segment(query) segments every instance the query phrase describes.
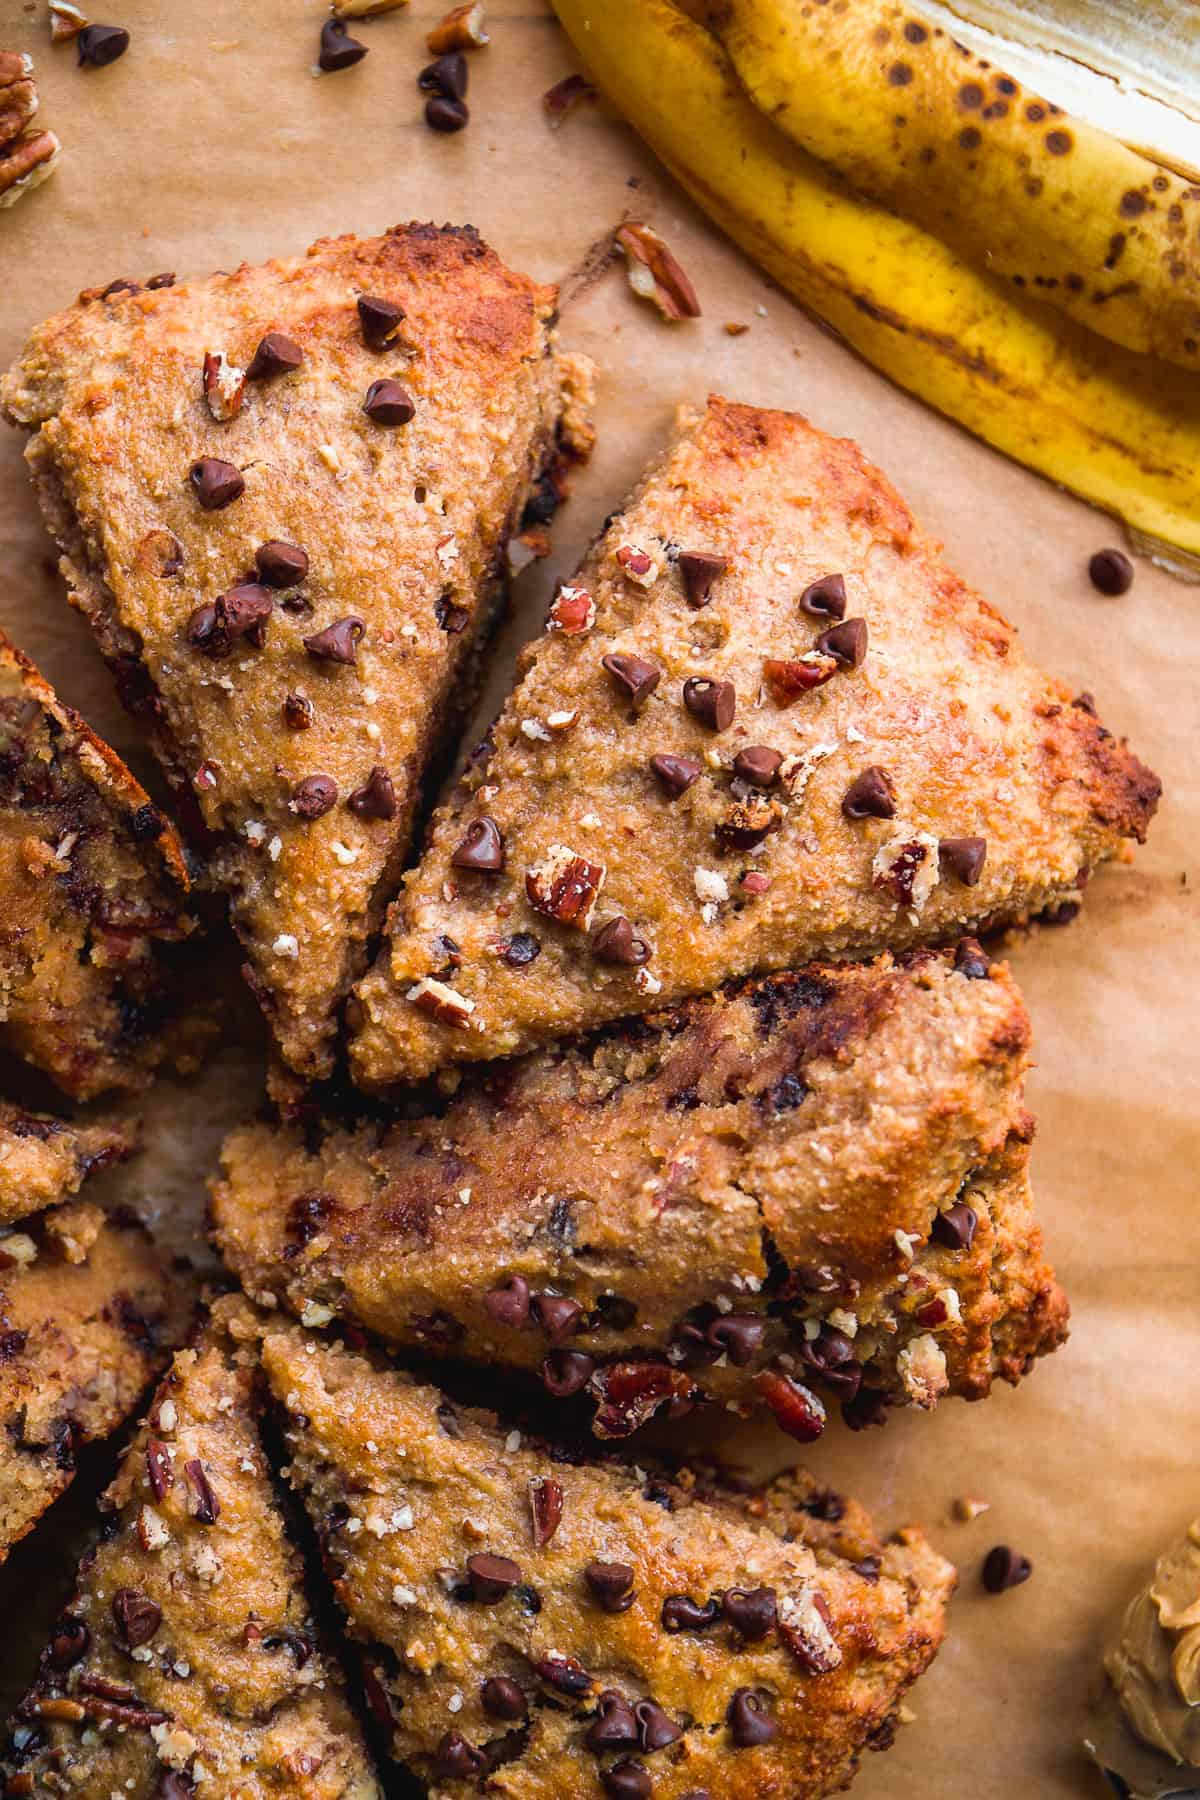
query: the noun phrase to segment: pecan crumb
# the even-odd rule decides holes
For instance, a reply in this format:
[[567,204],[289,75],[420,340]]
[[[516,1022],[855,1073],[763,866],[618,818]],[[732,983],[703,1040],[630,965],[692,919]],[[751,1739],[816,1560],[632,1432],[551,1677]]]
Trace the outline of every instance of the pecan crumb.
[[614,240],[625,255],[629,282],[635,293],[653,302],[665,318],[673,322],[701,316],[701,307],[692,283],[664,241],[652,227],[641,221],[629,221],[617,229]]

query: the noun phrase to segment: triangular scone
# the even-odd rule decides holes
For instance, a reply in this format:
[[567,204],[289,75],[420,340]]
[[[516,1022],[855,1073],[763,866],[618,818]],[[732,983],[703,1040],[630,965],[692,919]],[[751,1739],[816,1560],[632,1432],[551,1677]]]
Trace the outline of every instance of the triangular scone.
[[110,1217],[90,1203],[76,1202],[47,1210],[0,1237],[0,1561],[74,1478],[77,1450],[112,1433],[135,1407],[187,1327],[193,1300],[191,1283],[170,1271],[146,1232],[132,1218]]
[[327,1070],[337,1005],[362,966],[365,941],[400,870],[421,775],[471,691],[474,660],[502,592],[506,544],[541,476],[552,477],[563,431],[575,430],[577,364],[552,352],[554,292],[508,270],[472,230],[409,225],[372,239],[321,240],[306,256],[148,292],[124,282],[43,323],[0,389],[9,416],[36,431],[27,455],[75,602],[89,617],[129,704],[146,720],[173,781],[199,808],[259,995],[287,1060],[307,1076]]
[[954,574],[883,476],[851,442],[830,438],[797,416],[711,400],[705,413],[685,415],[679,435],[553,602],[544,635],[524,652],[523,675],[495,729],[495,744],[438,814],[430,846],[392,909],[389,943],[363,984],[353,1064],[365,1086],[420,1076],[449,1061],[512,1054],[560,1034],[714,987],[729,975],[945,940],[989,921],[1014,921],[1072,893],[1087,871],[1146,830],[1160,784],[1067,690],[1024,660],[1011,627]]
[[0,1044],[43,1069],[69,1094],[83,1099],[110,1088],[144,1088],[162,1058],[185,1047],[171,1038],[174,1015],[180,1010],[178,947],[194,928],[187,901],[188,880],[178,836],[124,764],[56,694],[28,658],[0,632],[0,890],[5,898],[0,926]]
[[968,941],[955,957],[918,952],[907,965],[828,965],[768,978],[495,1070],[468,1070],[451,1102],[428,1119],[374,1119],[355,1128],[249,1125],[229,1138],[212,1204],[217,1245],[250,1294],[320,1325],[335,1317],[426,1354],[539,1373],[549,1395],[564,1399],[587,1391],[601,1435],[621,1437],[661,1407],[711,1398],[736,1407],[769,1404],[785,1429],[811,1440],[839,1402],[853,1422],[881,1419],[884,1400],[930,1407],[945,1393],[982,1397],[996,1375],[1012,1380],[1065,1336],[1066,1302],[1045,1260],[1028,1184],[1030,1121],[1021,1101],[1030,1043],[1028,1019],[1012,978]]
[[139,1131],[136,1121],[121,1116],[74,1122],[0,1100],[0,1225],[10,1224],[76,1194],[86,1177],[111,1164],[127,1159],[139,1145]]
[[[390,1716],[395,1757],[439,1795],[485,1791],[527,1800],[590,1795],[679,1797],[700,1792],[740,1800],[775,1792],[818,1798],[841,1789],[870,1741],[886,1742],[902,1694],[936,1652],[954,1572],[915,1531],[869,1547],[857,1568],[825,1542],[813,1550],[801,1531],[792,1542],[729,1505],[688,1502],[643,1470],[560,1459],[488,1415],[459,1410],[433,1389],[292,1329],[266,1333],[262,1358],[272,1390],[284,1409],[290,1479],[306,1499],[350,1630],[377,1650],[378,1707]],[[797,1525],[804,1513],[784,1498],[778,1510]]]
[[254,1347],[239,1347],[241,1302],[219,1302],[193,1347],[179,1352],[101,1505],[105,1518],[99,1544],[81,1565],[76,1593],[59,1621],[11,1730],[6,1764],[10,1793],[79,1795],[88,1800],[128,1794],[134,1800],[183,1800],[194,1793],[222,1800],[377,1800],[379,1790],[336,1666],[317,1645],[299,1554],[290,1540],[255,1419]]

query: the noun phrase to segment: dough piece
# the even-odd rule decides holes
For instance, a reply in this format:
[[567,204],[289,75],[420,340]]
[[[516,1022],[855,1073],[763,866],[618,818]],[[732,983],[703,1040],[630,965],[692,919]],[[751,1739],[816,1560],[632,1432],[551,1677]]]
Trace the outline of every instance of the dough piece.
[[35,431],[27,454],[48,524],[64,550],[62,567],[130,706],[150,727],[158,754],[208,836],[214,881],[227,889],[253,982],[286,1059],[306,1076],[328,1071],[337,1013],[400,872],[422,775],[472,691],[473,666],[504,588],[505,547],[539,481],[553,498],[561,436],[580,444],[580,364],[553,354],[554,291],[509,271],[472,230],[411,224],[376,238],[323,239],[305,256],[150,292],[122,282],[43,323],[0,388],[11,418]]
[[539,1372],[552,1395],[589,1391],[602,1435],[624,1436],[657,1410],[706,1396],[741,1407],[764,1402],[803,1440],[819,1433],[827,1404],[845,1403],[852,1420],[879,1417],[881,1399],[930,1407],[943,1392],[980,1398],[997,1375],[1011,1381],[1065,1336],[1067,1304],[1042,1251],[1027,1177],[1032,1123],[1021,1102],[1031,1043],[1028,1018],[1011,975],[968,942],[956,956],[918,953],[903,963],[819,966],[762,980],[510,1065],[468,1071],[450,1104],[426,1119],[374,1118],[355,1127],[251,1124],[230,1136],[212,1203],[217,1245],[251,1296],[284,1303],[307,1324],[351,1321],[411,1350]]
[[711,399],[704,413],[683,415],[679,434],[552,605],[546,633],[523,653],[522,676],[495,729],[495,748],[440,809],[425,857],[406,877],[378,963],[361,985],[353,1068],[366,1087],[421,1077],[448,1062],[513,1054],[575,1030],[712,989],[729,976],[952,939],[987,922],[1020,920],[1074,896],[1090,870],[1146,831],[1161,785],[1078,699],[1024,660],[1011,627],[952,572],[884,477],[851,442],[830,438],[799,417]]
[[255,1420],[255,1347],[241,1348],[240,1302],[220,1301],[192,1347],[179,1352],[101,1505],[105,1516],[99,1544],[81,1565],[76,1594],[58,1624],[11,1730],[6,1794],[77,1795],[82,1800],[108,1800],[115,1792],[140,1800],[183,1800],[194,1793],[216,1800],[377,1800],[379,1792],[357,1725],[346,1702],[338,1669],[319,1647],[304,1589],[301,1560],[288,1534]]
[[[395,1756],[440,1796],[476,1792],[486,1771],[488,1792],[525,1800],[649,1795],[666,1800],[706,1791],[722,1800],[758,1800],[769,1791],[818,1797],[838,1791],[852,1775],[863,1748],[889,1743],[901,1696],[938,1649],[953,1571],[916,1530],[906,1531],[853,1567],[821,1533],[812,1548],[804,1530],[804,1485],[758,1498],[759,1520],[737,1505],[677,1496],[666,1483],[622,1467],[562,1461],[485,1415],[449,1406],[438,1391],[290,1328],[266,1331],[262,1357],[272,1392],[285,1409],[291,1480],[306,1500],[352,1632],[373,1648],[376,1703],[391,1719]],[[715,1596],[709,1623],[674,1629],[689,1604],[706,1610]],[[793,1542],[778,1534],[780,1524],[800,1530]]]
[[0,1225],[7,1225],[74,1195],[88,1175],[129,1157],[139,1146],[137,1122],[126,1118],[105,1118],[76,1122],[28,1110],[10,1102],[0,1101]]

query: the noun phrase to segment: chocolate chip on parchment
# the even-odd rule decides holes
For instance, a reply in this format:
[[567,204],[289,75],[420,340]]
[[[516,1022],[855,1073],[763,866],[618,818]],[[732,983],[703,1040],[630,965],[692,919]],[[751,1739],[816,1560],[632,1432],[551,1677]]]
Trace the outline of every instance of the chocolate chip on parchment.
[[363,402],[363,411],[377,424],[387,427],[395,427],[408,423],[415,415],[415,405],[407,390],[398,382],[389,378],[383,378],[372,383],[368,389]]
[[644,939],[636,934],[630,920],[621,914],[608,921],[593,934],[591,944],[593,952],[599,961],[616,966],[636,967],[645,964],[652,955],[651,948]]
[[733,682],[717,681],[700,677],[691,677],[684,682],[682,692],[684,705],[688,712],[707,728],[715,732],[727,730],[733,721],[736,709],[736,692]]
[[721,1615],[720,1603],[714,1599],[701,1603],[686,1595],[670,1595],[664,1599],[661,1611],[661,1622],[665,1630],[672,1633],[687,1631],[703,1631],[717,1622]]
[[436,93],[427,101],[424,111],[425,121],[433,130],[446,134],[456,133],[464,128],[469,120],[469,110],[462,100]]
[[986,1591],[992,1594],[998,1594],[1024,1583],[1032,1575],[1032,1564],[1029,1558],[1015,1551],[1007,1545],[996,1545],[988,1551],[982,1566],[981,1579]]
[[542,1364],[541,1379],[546,1391],[556,1398],[566,1398],[581,1392],[587,1385],[595,1370],[594,1359],[582,1352],[562,1349],[550,1350]]
[[451,1731],[444,1734],[438,1743],[435,1754],[435,1772],[440,1779],[474,1780],[487,1768],[487,1759],[483,1752],[474,1746],[459,1732]]
[[125,28],[101,24],[87,24],[78,34],[76,40],[79,66],[101,67],[109,65],[121,57],[129,47],[130,33]]
[[972,887],[978,883],[985,864],[987,847],[986,840],[981,837],[939,839],[939,859],[956,879],[965,886]]
[[1088,573],[1093,586],[1101,593],[1109,597],[1119,597],[1128,592],[1132,585],[1135,571],[1131,559],[1121,550],[1114,548],[1105,548],[1093,554],[1089,560]]
[[635,1597],[633,1588],[634,1571],[631,1566],[616,1562],[592,1561],[584,1569],[584,1577],[591,1593],[605,1612],[617,1615],[629,1609]]
[[734,1745],[739,1748],[755,1747],[770,1742],[776,1735],[777,1727],[766,1713],[763,1696],[759,1691],[749,1687],[740,1687],[734,1692],[728,1708],[727,1716]]
[[533,1667],[539,1678],[558,1691],[577,1697],[587,1692],[592,1685],[592,1678],[575,1657],[552,1654],[533,1662]]
[[564,1499],[562,1486],[556,1479],[545,1477],[534,1477],[528,1483],[528,1493],[531,1512],[533,1542],[537,1548],[543,1548],[552,1540],[562,1519]]
[[421,70],[417,78],[417,86],[424,92],[458,101],[465,100],[468,84],[468,66],[465,56],[460,52],[449,52],[437,58]]
[[300,693],[290,692],[284,697],[283,710],[285,722],[289,729],[298,731],[310,729],[315,719],[315,709],[312,700]]
[[507,1283],[484,1294],[484,1306],[491,1317],[499,1324],[512,1328],[522,1328],[529,1322],[531,1306],[529,1284],[523,1277],[513,1276]]
[[196,498],[203,509],[209,511],[221,510],[235,500],[244,492],[245,482],[240,470],[228,462],[213,458],[202,458],[193,464],[189,472],[189,479]]
[[539,940],[530,933],[516,932],[508,939],[501,953],[501,959],[509,968],[518,969],[527,967],[540,955],[541,947]]
[[965,1202],[960,1201],[935,1215],[931,1230],[931,1237],[937,1242],[954,1251],[969,1250],[972,1245],[979,1220],[974,1209]]
[[651,661],[630,653],[613,653],[602,657],[601,665],[634,704],[639,704],[655,691],[662,677],[663,670]]
[[379,352],[394,347],[400,325],[405,317],[405,312],[399,305],[383,297],[364,295],[358,297],[357,308],[363,339],[368,348]]
[[521,1570],[518,1564],[509,1558],[488,1554],[478,1554],[468,1557],[466,1564],[467,1573],[475,1599],[484,1604],[495,1604],[507,1596],[521,1581]]
[[357,648],[365,633],[365,625],[362,619],[355,616],[348,616],[303,639],[304,647],[313,658],[351,666],[357,662]]
[[597,1696],[597,1716],[587,1734],[586,1741],[589,1748],[598,1754],[606,1750],[638,1743],[638,1727],[633,1708],[625,1696],[617,1689],[606,1689]]
[[393,782],[387,770],[381,765],[375,765],[364,784],[350,793],[347,804],[358,817],[386,820],[396,817],[397,806]]
[[676,799],[686,792],[703,771],[703,766],[697,759],[669,753],[657,753],[650,758],[650,767],[670,799]]
[[631,1760],[625,1760],[600,1772],[600,1783],[610,1800],[648,1800],[653,1791],[653,1784],[649,1773],[641,1763]]
[[301,366],[304,360],[303,351],[295,341],[283,334],[275,331],[270,331],[262,338],[246,371],[246,380],[263,380],[292,372]]
[[841,664],[850,668],[858,668],[864,660],[868,645],[868,631],[866,619],[855,617],[844,621],[824,631],[818,636],[814,648],[820,653],[832,656]]
[[976,938],[966,937],[960,940],[955,952],[954,967],[969,979],[986,979],[991,969],[991,960]]
[[490,1717],[506,1721],[514,1721],[524,1717],[527,1711],[526,1697],[517,1682],[507,1677],[499,1676],[486,1679],[481,1685],[480,1694],[483,1709]]
[[844,577],[840,574],[828,574],[810,583],[800,596],[799,604],[802,610],[812,616],[841,620],[845,617],[846,599]]
[[755,787],[768,788],[774,783],[783,760],[782,754],[773,748],[753,744],[741,750],[733,762],[735,776]]
[[777,1594],[772,1587],[760,1587],[755,1589],[726,1589],[721,1596],[722,1613],[744,1640],[750,1642],[763,1638],[775,1627],[777,1620]]
[[638,1726],[640,1745],[644,1752],[652,1753],[680,1739],[683,1735],[681,1727],[652,1699],[645,1699],[635,1704],[634,1711]]
[[114,1621],[119,1638],[126,1648],[132,1650],[146,1644],[155,1634],[161,1622],[162,1612],[157,1603],[135,1588],[121,1588],[114,1594],[111,1605]]
[[495,873],[502,871],[505,864],[505,852],[501,832],[495,820],[485,815],[473,821],[467,828],[465,834],[451,855],[450,862],[454,867],[473,871]]
[[846,790],[841,803],[844,816],[852,820],[867,818],[892,819],[895,815],[896,806],[894,785],[886,770],[877,765],[872,765],[860,773]]
[[688,603],[695,609],[702,608],[708,604],[715,581],[728,569],[728,559],[719,555],[709,553],[680,551],[677,562]]
[[309,557],[301,547],[279,540],[272,540],[259,546],[255,553],[255,565],[261,581],[272,589],[284,590],[299,584],[308,575]]
[[336,805],[338,794],[338,784],[333,778],[323,774],[316,774],[305,778],[296,784],[292,792],[290,807],[298,816],[306,820],[315,820],[327,813]]
[[322,26],[317,66],[324,72],[334,72],[351,67],[365,57],[368,47],[350,36],[344,23],[336,19],[330,19]]

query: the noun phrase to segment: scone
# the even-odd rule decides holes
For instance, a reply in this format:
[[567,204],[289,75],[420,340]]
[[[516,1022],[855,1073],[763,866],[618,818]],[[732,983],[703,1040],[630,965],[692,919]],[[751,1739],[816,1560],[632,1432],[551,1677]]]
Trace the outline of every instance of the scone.
[[134,1220],[106,1214],[90,1203],[74,1202],[50,1209],[0,1235],[0,1555],[0,1561],[74,1478],[77,1450],[112,1433],[133,1410],[186,1328],[192,1304],[191,1283],[168,1269],[144,1229]]
[[1067,1304],[1044,1257],[1027,1176],[1032,1123],[1021,1102],[1030,1045],[1028,1018],[1011,976],[968,941],[956,956],[921,952],[902,963],[818,966],[744,984],[556,1050],[466,1074],[452,1100],[428,1118],[376,1117],[351,1129],[305,1119],[291,1127],[252,1124],[227,1140],[212,1208],[217,1245],[250,1294],[318,1325],[337,1317],[426,1354],[537,1372],[551,1396],[590,1395],[600,1435],[625,1436],[663,1405],[676,1411],[706,1397],[742,1408],[764,1403],[803,1441],[820,1434],[827,1406],[841,1403],[852,1422],[880,1419],[885,1401],[931,1407],[943,1393],[982,1397],[997,1374],[1011,1381],[1065,1336]]
[[0,1044],[46,1071],[67,1094],[84,1099],[110,1088],[144,1088],[163,1058],[189,1060],[189,1027],[178,1023],[180,945],[194,930],[185,864],[177,834],[122,762],[56,694],[28,658],[0,632],[0,890],[5,895],[0,931]]
[[137,1122],[119,1116],[75,1122],[0,1100],[0,1225],[8,1225],[74,1195],[89,1175],[130,1156],[139,1145]]
[[290,1480],[305,1499],[350,1630],[374,1650],[372,1694],[399,1761],[437,1796],[485,1792],[525,1800],[716,1798],[742,1800],[793,1793],[814,1800],[843,1788],[866,1747],[888,1743],[901,1697],[938,1649],[954,1570],[914,1531],[852,1547],[853,1562],[824,1535],[806,1542],[803,1486],[759,1500],[760,1519],[737,1506],[691,1499],[637,1469],[564,1461],[485,1414],[459,1410],[434,1390],[292,1328],[266,1332],[262,1360],[272,1391],[284,1409]]
[[338,1005],[357,972],[406,848],[421,775],[471,691],[473,664],[502,591],[506,544],[530,499],[551,503],[566,439],[579,442],[578,364],[553,352],[554,291],[509,271],[472,230],[410,225],[372,239],[323,239],[304,256],[149,292],[121,282],[42,324],[0,388],[7,414],[35,432],[27,456],[75,603],[88,615],[128,703],[145,721],[173,782],[209,835],[213,876],[228,892],[254,985],[286,1060],[307,1076],[327,1070]]
[[366,1087],[419,1077],[448,1062],[513,1054],[568,1032],[712,989],[728,976],[945,940],[990,923],[1018,920],[1074,895],[1090,870],[1147,830],[1160,784],[1096,719],[1092,705],[1027,662],[1009,625],[954,574],[887,481],[852,443],[830,438],[797,416],[711,399],[704,413],[684,415],[678,436],[558,595],[485,752],[440,811],[424,859],[405,879],[378,964],[360,985],[353,1069]]
[[77,1795],[82,1800],[182,1800],[195,1793],[223,1800],[377,1800],[379,1790],[335,1662],[319,1646],[305,1592],[301,1559],[287,1532],[255,1415],[253,1353],[240,1349],[237,1300],[220,1303],[192,1347],[179,1352],[101,1505],[104,1518],[99,1543],[81,1564],[76,1594],[60,1618],[11,1728],[4,1763],[7,1795]]

